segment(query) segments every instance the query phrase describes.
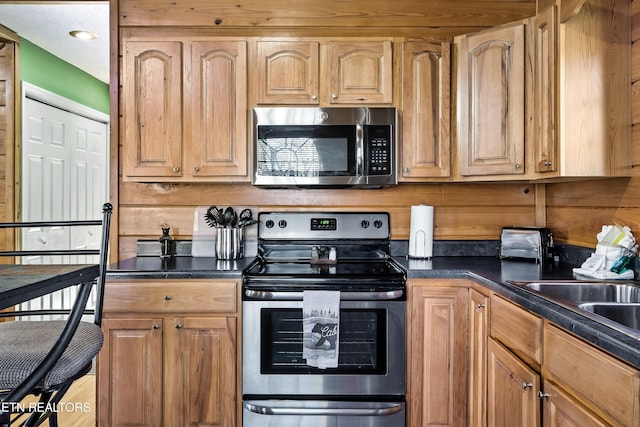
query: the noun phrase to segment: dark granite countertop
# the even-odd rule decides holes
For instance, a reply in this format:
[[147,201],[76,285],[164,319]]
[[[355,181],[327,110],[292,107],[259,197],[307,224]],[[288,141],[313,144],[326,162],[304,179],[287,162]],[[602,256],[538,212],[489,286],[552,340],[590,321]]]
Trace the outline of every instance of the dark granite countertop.
[[[396,261],[406,269],[408,278],[470,278],[512,301],[568,330],[640,369],[640,340],[615,329],[599,323],[569,308],[550,301],[509,282],[514,281],[562,280],[575,278],[572,271],[574,265],[561,263],[542,266],[534,262],[526,261],[501,260],[495,256],[437,256],[429,260],[417,260],[409,259],[405,256],[396,256]],[[241,278],[243,269],[253,262],[255,258],[245,258],[234,261],[219,261],[214,258],[175,257],[165,262],[158,257],[135,257],[115,263],[109,266],[107,277],[115,279],[222,278]]]
[[235,260],[220,260],[210,257],[194,257],[186,256],[174,257],[164,261],[157,256],[142,256],[126,259],[110,265],[107,272],[107,277],[113,279],[130,279],[134,278],[163,279],[206,278],[242,278],[242,271],[256,258],[252,257]]

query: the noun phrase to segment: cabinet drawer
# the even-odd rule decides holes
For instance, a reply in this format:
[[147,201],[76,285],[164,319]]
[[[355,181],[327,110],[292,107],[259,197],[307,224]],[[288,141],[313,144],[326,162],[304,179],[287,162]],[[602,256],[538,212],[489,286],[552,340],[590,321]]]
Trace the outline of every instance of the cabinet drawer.
[[586,406],[616,425],[635,426],[640,418],[640,371],[626,364],[572,335],[551,324],[546,324],[544,330],[544,355],[543,376],[557,383],[561,384]]
[[539,367],[542,360],[542,340],[543,320],[537,316],[502,298],[492,294],[491,300],[490,321],[490,336],[499,341],[516,354],[523,360],[535,367]]
[[135,312],[233,312],[237,312],[236,293],[237,283],[232,280],[162,280],[155,281],[107,282],[105,289],[104,308],[104,313]]

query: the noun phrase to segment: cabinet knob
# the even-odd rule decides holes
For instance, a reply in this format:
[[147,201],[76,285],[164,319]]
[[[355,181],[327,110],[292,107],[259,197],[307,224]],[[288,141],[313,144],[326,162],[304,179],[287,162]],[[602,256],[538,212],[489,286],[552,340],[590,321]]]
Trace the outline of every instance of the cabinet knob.
[[182,324],[178,323],[175,325],[176,330],[177,329],[181,329],[182,328]]
[[514,166],[516,170],[520,170],[522,167],[522,165],[518,163],[517,162]]
[[403,169],[405,173],[409,173],[410,171],[411,170],[407,167],[403,167],[405,168]]
[[315,101],[315,99],[316,101],[318,97],[317,96],[317,95],[313,95],[312,94],[311,99]]
[[153,330],[157,330],[161,328],[160,327],[158,324],[154,324],[152,327]]
[[544,164],[544,166],[548,167],[552,165],[553,164],[549,161],[545,161]]
[[549,398],[550,396],[550,394],[548,393],[543,393],[542,391],[538,391],[538,397],[541,399],[545,398]]
[[477,308],[485,308],[486,306],[486,304],[482,303],[478,303],[477,306]]
[[331,98],[335,100],[336,99],[338,98],[338,95],[334,93],[332,93],[331,96]]
[[172,299],[172,296],[170,295],[165,295],[164,298],[165,301],[168,301]]
[[200,168],[196,166],[196,167],[193,168],[193,171],[197,173],[198,171],[199,173]]
[[175,167],[172,169],[174,173],[179,173],[181,169],[179,168],[181,167]]
[[533,387],[533,384],[524,382],[522,382],[522,389],[525,389]]

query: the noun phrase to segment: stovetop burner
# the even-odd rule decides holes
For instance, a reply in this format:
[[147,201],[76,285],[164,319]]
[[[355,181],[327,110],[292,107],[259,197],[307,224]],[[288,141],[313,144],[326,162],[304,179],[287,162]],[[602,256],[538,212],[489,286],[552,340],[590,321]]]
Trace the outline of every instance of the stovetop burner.
[[259,214],[258,249],[260,255],[256,261],[243,272],[245,285],[285,288],[324,288],[329,287],[373,289],[377,286],[386,287],[404,287],[406,280],[405,272],[389,255],[389,218],[387,213],[339,213],[281,212],[277,213],[263,213]]
[[245,270],[244,274],[245,284],[268,286],[272,286],[276,284],[280,286],[289,286],[294,283],[298,285],[303,284],[309,287],[310,283],[325,284],[333,286],[353,284],[359,286],[365,283],[367,287],[378,284],[383,285],[404,286],[406,280],[404,271],[392,261],[341,261],[333,265],[312,264],[308,262],[257,262]]

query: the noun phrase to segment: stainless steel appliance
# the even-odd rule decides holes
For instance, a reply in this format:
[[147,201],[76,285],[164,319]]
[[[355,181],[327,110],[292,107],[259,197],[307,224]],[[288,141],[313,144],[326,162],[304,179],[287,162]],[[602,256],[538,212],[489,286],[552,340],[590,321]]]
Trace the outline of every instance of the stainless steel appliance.
[[308,186],[339,187],[367,187],[376,188],[397,184],[396,162],[397,148],[396,108],[343,107],[317,108],[270,107],[253,109],[253,125],[254,157],[252,183],[259,186],[283,187]]
[[552,252],[554,248],[552,233],[548,228],[526,227],[503,227],[501,235],[500,258],[507,258],[532,259],[537,262],[542,263],[546,261],[549,255],[553,256]]
[[[389,256],[389,218],[387,213],[329,213],[283,212],[259,214],[258,244],[259,256],[243,273],[243,426],[314,427],[344,426],[397,427],[405,425],[406,277],[404,270]],[[322,369],[307,365],[303,355],[303,297],[308,290],[339,290],[339,353],[337,367]]]

